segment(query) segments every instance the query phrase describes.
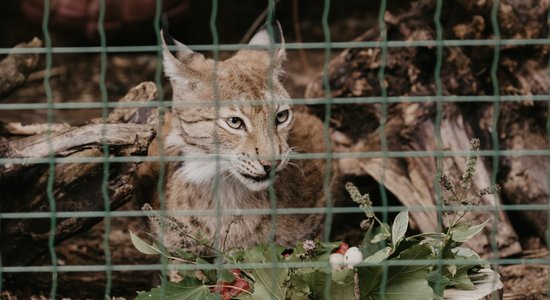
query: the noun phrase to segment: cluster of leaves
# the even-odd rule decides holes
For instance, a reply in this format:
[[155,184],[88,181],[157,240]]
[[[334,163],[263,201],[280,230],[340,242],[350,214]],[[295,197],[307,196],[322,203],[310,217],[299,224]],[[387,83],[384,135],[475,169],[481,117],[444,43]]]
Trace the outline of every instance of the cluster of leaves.
[[[471,144],[472,155],[468,158],[466,170],[460,181],[460,188],[455,188],[446,174],[440,174],[440,183],[444,192],[438,199],[445,215],[445,228],[440,232],[424,233],[406,237],[409,220],[408,211],[401,211],[390,225],[383,222],[375,215],[369,195],[363,195],[349,182],[346,187],[352,198],[364,210],[366,218],[360,225],[365,232],[363,242],[358,246],[364,257],[362,263],[348,268],[331,268],[328,263],[330,255],[338,250],[340,243],[324,243],[317,241],[307,241],[299,243],[292,249],[271,245],[259,245],[252,248],[223,251],[217,251],[217,258],[209,260],[195,256],[181,249],[170,252],[158,243],[149,244],[131,233],[132,242],[139,251],[146,254],[158,254],[187,265],[179,273],[181,280],[176,283],[165,282],[163,287],[155,288],[148,292],[139,292],[138,299],[149,299],[163,296],[169,299],[334,299],[442,299],[446,287],[470,290],[475,288],[474,282],[486,276],[476,272],[482,268],[480,257],[472,250],[462,247],[463,243],[481,231],[488,221],[475,225],[463,220],[464,216],[476,205],[479,197],[498,191],[496,186],[469,194],[477,159],[476,153],[480,143],[474,139]],[[223,263],[245,266],[251,264],[259,267],[244,269],[223,269]],[[448,261],[461,261],[450,265]]]
[[[431,232],[405,237],[409,220],[408,213],[404,210],[396,216],[391,226],[382,222],[369,211],[371,207],[366,207],[366,214],[373,216],[365,220],[370,223],[360,248],[365,258],[362,265],[357,266],[358,281],[361,299],[379,299],[383,294],[386,298],[397,299],[432,299],[442,297],[446,287],[454,287],[460,289],[475,289],[474,282],[485,275],[475,275],[475,271],[482,269],[480,257],[470,249],[461,247],[461,244],[480,232],[487,222],[477,225],[469,225],[460,222],[451,227],[447,227],[443,232]],[[457,260],[462,261],[460,265],[438,263],[446,260]],[[347,185],[348,189],[352,190],[357,189],[352,185]]]
[[[220,264],[191,254],[179,249],[175,253],[171,253],[161,245],[157,243],[149,244],[130,231],[132,242],[137,250],[145,254],[161,255],[169,259],[187,264],[188,268],[177,272],[181,279],[178,283],[164,282],[162,287],[153,288],[150,292],[138,292],[138,299],[156,299],[160,297],[171,299],[222,299],[308,299],[312,297],[316,299],[322,299],[327,281],[333,281],[333,288],[328,295],[354,299],[353,278],[353,273],[351,269],[339,271],[333,273],[328,266],[328,256],[338,247],[340,243],[324,243],[309,241],[299,244],[293,249],[285,249],[284,247],[259,245],[249,249],[228,251],[223,254],[223,261],[232,264],[254,264],[260,266],[246,270],[221,268]],[[320,267],[287,267],[288,263],[302,262],[314,262],[318,261],[324,262],[326,266]]]

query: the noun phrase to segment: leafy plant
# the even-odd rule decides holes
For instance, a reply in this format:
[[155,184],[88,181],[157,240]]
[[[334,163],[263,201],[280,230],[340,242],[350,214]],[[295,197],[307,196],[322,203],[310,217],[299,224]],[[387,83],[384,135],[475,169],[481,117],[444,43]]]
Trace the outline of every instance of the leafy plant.
[[[182,279],[177,283],[165,282],[162,288],[158,287],[148,292],[138,292],[138,299],[158,298],[162,295],[167,299],[323,299],[327,298],[336,299],[442,299],[446,287],[453,287],[459,289],[475,289],[474,281],[483,278],[483,274],[476,272],[482,268],[480,257],[472,250],[462,247],[464,243],[482,230],[489,220],[477,225],[467,222],[464,218],[478,202],[480,197],[500,191],[497,185],[469,194],[476,165],[479,141],[474,139],[471,143],[471,154],[467,160],[466,171],[462,175],[459,188],[455,188],[448,175],[442,173],[438,180],[444,191],[437,199],[444,215],[445,222],[443,231],[407,236],[409,217],[407,210],[400,212],[390,225],[383,222],[376,216],[368,194],[362,195],[353,184],[347,183],[346,188],[352,198],[365,213],[365,219],[361,224],[361,229],[365,231],[363,242],[357,247],[350,247],[343,243],[326,243],[310,240],[298,243],[292,250],[277,246],[260,245],[247,249],[220,250],[212,249],[219,257],[213,261],[196,256],[182,249],[170,252],[159,243],[147,243],[131,232],[131,239],[136,249],[145,254],[158,255],[185,264],[185,269],[177,272]],[[148,208],[152,221],[181,229],[176,219],[163,219]],[[240,265],[251,264],[262,266],[245,270],[224,268],[223,262]],[[183,232],[185,237],[206,247],[211,247],[208,243]],[[360,263],[347,261],[354,250],[353,260],[360,254]],[[459,260],[461,264],[448,264],[443,262]],[[336,264],[332,258],[340,259]]]

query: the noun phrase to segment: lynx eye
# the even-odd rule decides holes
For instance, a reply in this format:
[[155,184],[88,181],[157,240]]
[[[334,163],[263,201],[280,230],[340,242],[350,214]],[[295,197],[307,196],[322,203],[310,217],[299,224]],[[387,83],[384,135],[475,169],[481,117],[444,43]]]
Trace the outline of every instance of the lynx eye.
[[284,110],[277,113],[276,118],[276,125],[282,124],[283,123],[287,121],[289,117],[289,110],[287,109],[288,110]]
[[243,129],[244,127],[244,122],[241,118],[235,117],[231,117],[226,119],[226,122],[231,128],[236,129]]

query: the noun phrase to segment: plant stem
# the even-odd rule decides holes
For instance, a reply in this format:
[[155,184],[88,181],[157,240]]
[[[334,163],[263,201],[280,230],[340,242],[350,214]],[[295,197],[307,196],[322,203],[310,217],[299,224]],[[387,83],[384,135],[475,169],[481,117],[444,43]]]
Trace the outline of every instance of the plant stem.
[[205,285],[205,287],[212,288],[226,288],[238,290],[242,292],[244,292],[250,295],[252,295],[253,294],[249,291],[235,286],[229,285],[218,284],[214,285]]

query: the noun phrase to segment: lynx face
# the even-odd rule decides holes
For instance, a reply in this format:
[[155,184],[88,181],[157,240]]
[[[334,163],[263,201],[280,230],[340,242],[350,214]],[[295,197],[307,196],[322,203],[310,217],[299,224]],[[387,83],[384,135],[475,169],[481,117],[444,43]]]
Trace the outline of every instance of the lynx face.
[[[268,187],[273,176],[287,166],[288,156],[291,151],[287,142],[289,133],[293,123],[293,114],[288,102],[290,98],[278,78],[285,50],[281,49],[273,51],[244,49],[225,61],[216,62],[190,50],[164,33],[164,38],[169,42],[176,44],[180,50],[175,56],[164,47],[164,69],[171,81],[174,103],[172,121],[172,129],[167,140],[167,146],[175,151],[179,155],[207,155],[212,157],[202,158],[184,161],[180,168],[175,172],[185,180],[199,184],[212,182],[218,173],[222,180],[236,180],[252,191],[259,191]],[[268,46],[272,41],[266,28],[256,34],[249,44]],[[274,27],[276,42],[283,43],[278,22]]]

